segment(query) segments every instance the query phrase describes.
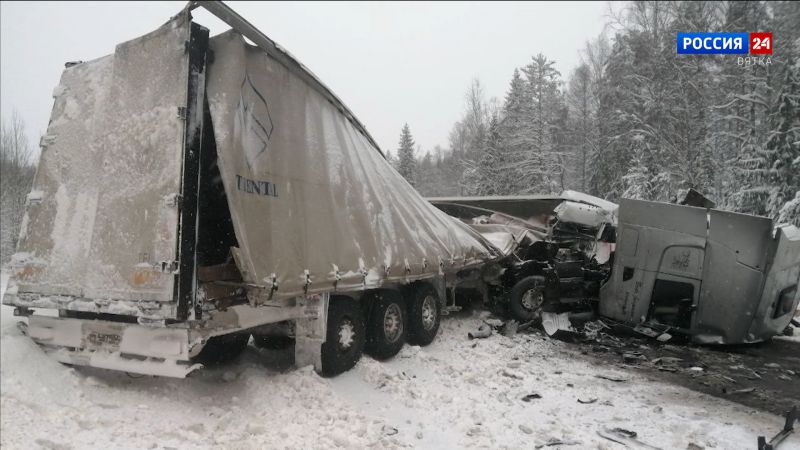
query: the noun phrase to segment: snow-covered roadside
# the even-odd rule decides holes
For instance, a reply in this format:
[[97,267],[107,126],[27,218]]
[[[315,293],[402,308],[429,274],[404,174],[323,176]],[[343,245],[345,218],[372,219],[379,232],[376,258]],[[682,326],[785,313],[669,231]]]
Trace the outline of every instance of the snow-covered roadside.
[[[659,447],[685,449],[691,443],[708,448],[753,449],[758,434],[770,434],[781,426],[780,418],[680,388],[619,374],[610,368],[593,366],[558,342],[521,334],[511,339],[499,336],[477,341],[468,341],[465,334],[480,322],[476,316],[445,319],[440,337],[429,348],[406,347],[399,356],[383,364],[365,356],[355,369],[333,379],[322,379],[308,368],[279,371],[280,365],[251,347],[240,362],[218,369],[206,369],[185,380],[148,377],[132,378],[124,374],[66,367],[48,358],[16,328],[10,308],[2,307],[0,376],[1,406],[0,446],[7,449],[44,447],[49,448],[249,448],[396,447],[453,448],[486,446],[494,448],[531,448],[552,438],[582,442],[569,448],[623,448],[595,434],[604,427],[620,427],[638,432],[641,440]],[[597,374],[618,375],[630,379],[619,383],[597,378]],[[542,397],[526,402],[520,398],[535,392]],[[785,449],[800,448],[800,441],[790,441]],[[594,398],[598,400],[590,405],[576,402]]]

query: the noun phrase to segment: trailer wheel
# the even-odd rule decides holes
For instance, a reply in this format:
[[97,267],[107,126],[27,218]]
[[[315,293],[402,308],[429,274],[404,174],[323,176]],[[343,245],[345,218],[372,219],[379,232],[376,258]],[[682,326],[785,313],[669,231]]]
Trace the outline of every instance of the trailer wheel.
[[365,342],[365,327],[362,313],[357,302],[349,297],[335,297],[330,300],[328,311],[326,342],[321,346],[321,375],[328,377],[337,375],[350,369],[355,366],[362,354]]
[[213,366],[229,362],[241,355],[246,348],[250,337],[250,333],[243,333],[239,332],[219,336],[211,337],[198,355],[193,360],[207,366]]
[[384,291],[370,295],[366,301],[370,302],[370,312],[367,324],[367,335],[366,350],[373,357],[380,360],[387,359],[397,354],[401,349],[406,341],[407,325],[407,311],[405,302],[401,294],[395,291]]
[[513,317],[520,322],[526,322],[531,320],[540,316],[543,307],[545,303],[545,278],[542,276],[529,276],[516,283],[512,288],[509,301],[509,308]]
[[411,303],[409,309],[409,331],[408,342],[414,345],[425,346],[431,343],[437,334],[440,325],[441,317],[441,305],[436,291],[430,284],[422,283],[412,287]]

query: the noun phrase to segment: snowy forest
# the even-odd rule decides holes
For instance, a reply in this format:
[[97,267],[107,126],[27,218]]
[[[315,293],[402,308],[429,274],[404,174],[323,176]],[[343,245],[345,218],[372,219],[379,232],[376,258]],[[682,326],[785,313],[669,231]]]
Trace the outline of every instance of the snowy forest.
[[[580,65],[566,76],[555,69],[555,60],[532,49],[533,57],[512,72],[504,100],[488,99],[478,78],[466,90],[464,115],[450,130],[448,148],[416,149],[411,126],[403,126],[398,148],[388,156],[397,170],[425,196],[548,194],[571,188],[614,201],[627,198],[674,202],[691,187],[705,194],[724,209],[765,216],[800,225],[800,2],[674,2],[638,1],[618,7],[609,5],[607,30],[580,50]],[[679,31],[773,32],[774,49],[769,58],[740,61],[740,55],[677,55],[675,38]]]

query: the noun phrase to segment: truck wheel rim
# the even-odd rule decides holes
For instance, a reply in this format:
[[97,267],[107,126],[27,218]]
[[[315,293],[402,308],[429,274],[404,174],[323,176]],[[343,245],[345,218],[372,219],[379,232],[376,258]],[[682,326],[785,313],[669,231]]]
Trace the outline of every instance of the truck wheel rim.
[[543,293],[538,289],[530,289],[526,291],[521,300],[522,306],[526,309],[532,311],[538,310],[541,306],[543,302]]
[[427,296],[423,301],[421,312],[422,317],[421,317],[423,326],[426,331],[430,331],[434,327],[436,320],[436,306],[435,304],[436,300],[431,296]]
[[339,349],[344,352],[348,351],[353,344],[355,335],[355,331],[353,323],[350,319],[344,319],[339,327],[338,334],[338,338]]
[[388,342],[393,343],[397,341],[401,335],[403,330],[402,315],[400,308],[397,304],[393,303],[388,306],[384,314],[384,333]]

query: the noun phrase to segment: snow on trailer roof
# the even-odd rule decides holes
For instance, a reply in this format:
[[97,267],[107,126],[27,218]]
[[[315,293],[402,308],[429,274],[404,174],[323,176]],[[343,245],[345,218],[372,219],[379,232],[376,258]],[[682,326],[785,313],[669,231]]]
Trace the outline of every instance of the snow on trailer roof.
[[[514,208],[515,207],[521,207],[539,202],[543,204],[551,204],[554,208],[556,203],[567,201],[586,204],[600,209],[608,213],[612,218],[616,218],[617,213],[619,206],[612,202],[580,192],[569,190],[565,190],[557,195],[551,194],[539,195],[485,196],[467,197],[430,197],[425,199],[434,204],[461,204],[482,207],[486,209],[492,209],[501,206]],[[508,210],[502,211],[511,214]]]
[[425,199],[433,203],[440,202],[449,202],[456,203],[460,201],[507,201],[530,200],[564,200],[565,198],[558,195],[511,195],[509,196],[480,196],[458,197],[428,197]]
[[190,11],[202,7],[240,33],[282,64],[290,71],[298,76],[320,93],[340,111],[382,156],[386,157],[377,143],[364,126],[355,115],[334,92],[319,79],[316,75],[289,52],[250,23],[222,1],[190,1],[184,9]]
[[569,190],[565,190],[559,194],[530,195],[492,196],[458,197],[430,197],[425,199],[433,203],[455,203],[467,201],[470,202],[503,202],[532,201],[541,200],[546,201],[550,200],[561,201],[566,200],[589,204],[611,212],[616,211],[619,207],[617,204],[594,196],[576,191]]

